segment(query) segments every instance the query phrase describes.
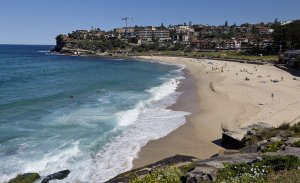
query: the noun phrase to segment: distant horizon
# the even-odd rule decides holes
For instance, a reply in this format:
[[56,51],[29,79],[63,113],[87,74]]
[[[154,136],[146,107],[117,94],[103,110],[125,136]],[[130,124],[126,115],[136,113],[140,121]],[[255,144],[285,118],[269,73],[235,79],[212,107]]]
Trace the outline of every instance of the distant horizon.
[[214,0],[207,2],[203,2],[195,0],[179,1],[181,0],[165,1],[154,0],[146,6],[138,0],[132,0],[130,3],[118,0],[111,2],[101,2],[94,0],[89,1],[89,3],[84,3],[78,0],[70,2],[63,2],[56,0],[51,1],[51,3],[44,1],[33,0],[26,2],[18,0],[12,0],[0,3],[0,21],[1,25],[0,34],[0,44],[15,44],[38,45],[54,45],[56,35],[61,34],[66,34],[74,30],[81,29],[89,30],[92,26],[106,31],[125,26],[125,22],[121,19],[124,17],[131,17],[134,19],[129,21],[128,25],[133,26],[137,25],[142,26],[159,26],[162,22],[166,27],[170,24],[174,25],[186,23],[190,21],[194,24],[222,25],[227,21],[231,26],[235,21],[237,25],[244,23],[248,23],[273,22],[276,18],[280,21],[293,20],[300,19],[300,13],[298,9],[300,2],[293,0],[289,0],[282,2],[274,2],[271,0],[266,0],[262,2],[258,0],[254,0],[250,2],[243,2],[236,0],[229,0],[225,2],[221,2]]

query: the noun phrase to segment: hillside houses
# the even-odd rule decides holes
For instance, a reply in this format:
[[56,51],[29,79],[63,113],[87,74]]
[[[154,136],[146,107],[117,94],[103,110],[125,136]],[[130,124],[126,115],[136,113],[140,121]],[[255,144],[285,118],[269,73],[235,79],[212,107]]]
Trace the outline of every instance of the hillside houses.
[[161,50],[179,50],[224,51],[249,51],[250,54],[254,50],[263,50],[267,51],[271,49],[276,42],[272,37],[274,24],[270,23],[266,24],[264,23],[254,24],[246,23],[239,25],[228,25],[228,24],[217,26],[199,24],[193,25],[190,23],[189,25],[185,24],[173,25],[166,27],[162,24],[159,26],[146,26],[122,27],[107,31],[103,31],[99,29],[85,30],[78,30],[74,31],[63,38],[64,46],[68,48],[84,48],[96,50],[98,49],[105,50],[116,49],[121,44],[123,49],[140,50],[136,47],[141,46],[141,50],[147,50],[147,44],[150,49]]

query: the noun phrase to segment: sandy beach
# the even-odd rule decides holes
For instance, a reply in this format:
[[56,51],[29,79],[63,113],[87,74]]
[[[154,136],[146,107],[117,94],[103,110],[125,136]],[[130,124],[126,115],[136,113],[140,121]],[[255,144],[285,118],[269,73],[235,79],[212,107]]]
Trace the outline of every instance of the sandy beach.
[[134,168],[140,167],[157,161],[176,154],[190,155],[202,159],[207,158],[219,152],[223,148],[219,146],[222,133],[221,126],[231,130],[251,124],[259,122],[263,122],[276,127],[283,123],[294,123],[300,121],[300,79],[286,72],[271,65],[259,65],[231,62],[202,59],[197,59],[174,57],[150,56],[137,57],[142,59],[165,62],[175,64],[182,64],[186,66],[185,71],[185,80],[181,85],[179,89],[183,93],[176,104],[170,107],[174,110],[186,111],[192,113],[187,118],[187,123],[165,137],[157,140],[151,141],[143,147],[139,154],[139,158],[134,160]]

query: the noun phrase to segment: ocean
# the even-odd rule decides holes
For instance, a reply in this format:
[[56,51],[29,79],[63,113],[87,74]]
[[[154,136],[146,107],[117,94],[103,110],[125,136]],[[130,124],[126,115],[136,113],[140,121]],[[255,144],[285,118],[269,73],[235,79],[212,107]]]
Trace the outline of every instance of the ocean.
[[181,93],[175,91],[184,78],[183,66],[139,61],[131,59],[118,59],[94,57],[83,57],[56,55],[49,52],[54,46],[0,45],[0,182],[4,182],[21,173],[36,172],[43,176],[63,170],[68,169],[72,172],[63,182],[104,182],[120,173],[131,169],[133,159],[137,157],[139,151],[148,141],[161,138],[185,123],[185,116],[190,114],[183,111],[173,111],[166,108],[176,102]]

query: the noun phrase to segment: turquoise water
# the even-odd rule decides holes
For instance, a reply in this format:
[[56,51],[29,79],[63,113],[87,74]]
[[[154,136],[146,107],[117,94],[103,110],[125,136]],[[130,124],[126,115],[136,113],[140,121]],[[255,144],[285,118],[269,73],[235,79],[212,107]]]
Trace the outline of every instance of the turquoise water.
[[0,182],[6,181],[20,173],[37,172],[44,176],[64,169],[70,169],[71,172],[65,182],[102,182],[120,173],[132,168],[132,160],[136,157],[139,149],[150,140],[163,137],[184,123],[186,112],[172,111],[165,108],[176,102],[180,93],[175,91],[179,83],[184,79],[181,66],[163,64],[130,60],[54,55],[47,52],[54,46],[30,46],[0,45],[0,178]]

